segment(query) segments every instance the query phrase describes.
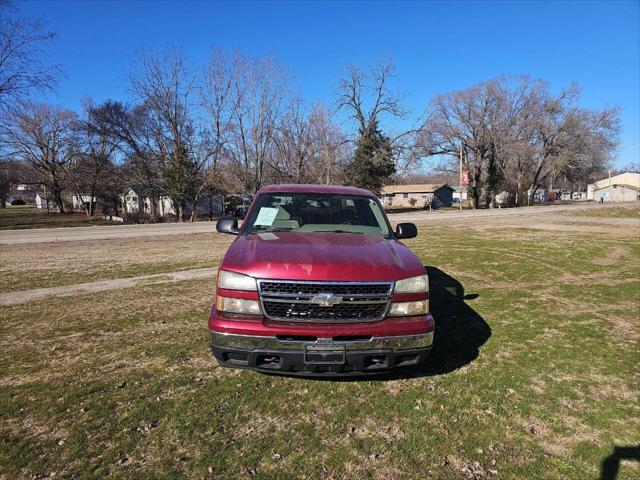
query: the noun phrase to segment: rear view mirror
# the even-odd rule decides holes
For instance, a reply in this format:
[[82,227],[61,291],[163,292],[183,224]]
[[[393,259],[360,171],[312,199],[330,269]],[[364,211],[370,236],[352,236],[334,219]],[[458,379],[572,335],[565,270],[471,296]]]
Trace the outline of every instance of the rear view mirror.
[[239,231],[238,224],[238,220],[234,218],[228,217],[224,217],[219,219],[216,225],[216,230],[221,233],[237,235]]
[[417,228],[415,224],[411,223],[401,223],[396,226],[396,230],[395,234],[398,239],[413,238],[417,236]]

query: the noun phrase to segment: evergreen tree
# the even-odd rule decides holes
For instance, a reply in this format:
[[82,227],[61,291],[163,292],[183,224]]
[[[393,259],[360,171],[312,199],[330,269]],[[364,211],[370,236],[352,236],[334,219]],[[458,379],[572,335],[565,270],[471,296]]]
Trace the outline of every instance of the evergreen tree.
[[350,185],[366,189],[378,194],[385,183],[388,183],[390,177],[395,171],[395,166],[390,139],[381,133],[376,123],[375,125],[365,131],[361,130],[356,149],[353,161],[347,168],[345,173],[347,181]]

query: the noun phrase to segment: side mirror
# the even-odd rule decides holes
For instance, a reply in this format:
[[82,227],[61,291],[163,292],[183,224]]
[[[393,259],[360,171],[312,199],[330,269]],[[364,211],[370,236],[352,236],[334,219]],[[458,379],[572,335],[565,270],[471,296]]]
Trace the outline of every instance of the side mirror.
[[224,217],[219,219],[216,225],[216,230],[221,233],[237,235],[239,231],[238,224],[238,220],[234,218],[228,217]]
[[417,229],[415,224],[411,223],[401,223],[396,226],[396,230],[395,234],[398,239],[413,238],[417,236]]

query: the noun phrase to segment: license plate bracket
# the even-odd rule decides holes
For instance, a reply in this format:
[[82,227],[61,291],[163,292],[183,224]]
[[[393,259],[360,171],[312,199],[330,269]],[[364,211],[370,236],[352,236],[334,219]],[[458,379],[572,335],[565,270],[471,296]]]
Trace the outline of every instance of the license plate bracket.
[[305,364],[316,365],[344,365],[346,362],[346,349],[344,345],[330,343],[328,344],[305,344],[304,360]]

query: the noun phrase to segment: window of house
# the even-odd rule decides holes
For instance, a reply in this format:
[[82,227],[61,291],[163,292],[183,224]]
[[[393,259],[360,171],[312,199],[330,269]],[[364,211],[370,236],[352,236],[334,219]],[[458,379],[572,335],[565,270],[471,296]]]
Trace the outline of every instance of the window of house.
[[409,194],[408,193],[404,193],[403,196],[403,198],[407,199],[409,198]]

